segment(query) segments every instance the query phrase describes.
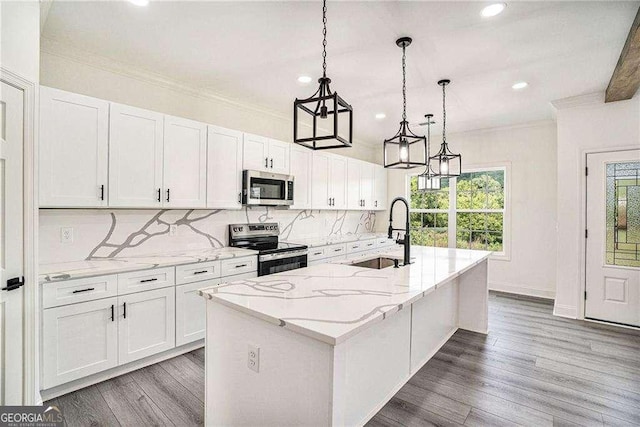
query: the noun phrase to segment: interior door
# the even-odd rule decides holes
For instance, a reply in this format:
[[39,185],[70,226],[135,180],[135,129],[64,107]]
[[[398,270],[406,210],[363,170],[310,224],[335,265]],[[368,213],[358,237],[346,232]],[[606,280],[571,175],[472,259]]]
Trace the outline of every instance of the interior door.
[[24,94],[22,90],[2,82],[0,96],[0,289],[0,405],[22,405],[23,390],[23,289],[20,284],[23,276],[23,178]]
[[592,154],[587,155],[587,198],[586,280],[585,317],[628,325],[640,326],[640,150],[621,151]]

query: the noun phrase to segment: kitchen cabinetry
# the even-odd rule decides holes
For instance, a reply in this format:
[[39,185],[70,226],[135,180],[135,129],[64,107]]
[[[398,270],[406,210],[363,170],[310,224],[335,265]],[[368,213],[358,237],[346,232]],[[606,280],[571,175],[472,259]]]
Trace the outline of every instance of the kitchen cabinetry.
[[163,143],[163,115],[158,113],[118,104],[112,103],[110,111],[109,181],[109,205],[113,207],[160,207],[165,199],[162,189]]
[[298,145],[293,144],[290,148],[290,172],[294,177],[294,202],[290,209],[298,209],[302,210],[311,208],[312,204],[312,198],[311,200],[312,190],[311,186],[312,182],[313,151]]
[[332,199],[331,208],[334,209],[347,209],[347,158],[340,156],[331,156],[329,164],[329,194]]
[[387,170],[383,166],[377,165],[373,165],[374,173],[374,186],[373,191],[374,195],[373,200],[373,210],[386,210],[387,200]]
[[204,338],[206,321],[205,316],[205,302],[202,297],[197,293],[198,289],[215,286],[221,282],[217,279],[180,285],[176,287],[176,345],[179,346]]
[[289,174],[290,170],[289,163],[289,150],[291,144],[256,135],[244,133],[243,164],[244,169],[264,171],[283,174]]
[[221,209],[241,209],[243,155],[243,136],[242,132],[231,130],[216,126],[208,126],[207,168],[207,207]]
[[207,128],[205,124],[177,117],[165,116],[164,121],[163,168],[163,183],[164,195],[163,206],[170,208],[202,208],[206,207],[207,161]]
[[312,182],[312,205],[313,209],[347,209],[347,158],[342,156],[338,156],[327,153],[313,152]]
[[108,160],[109,102],[42,86],[40,92],[39,193],[40,207],[85,207],[90,208],[107,206]]
[[374,165],[370,163],[350,158],[348,162],[347,197],[347,208],[351,210],[369,210],[374,209],[373,196],[374,178]]

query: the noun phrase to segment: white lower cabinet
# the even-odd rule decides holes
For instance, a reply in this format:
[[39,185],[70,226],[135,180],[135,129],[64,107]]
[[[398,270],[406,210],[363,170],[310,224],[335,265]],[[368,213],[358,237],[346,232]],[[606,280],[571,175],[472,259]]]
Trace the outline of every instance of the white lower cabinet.
[[116,310],[118,301],[116,297],[46,309],[43,312],[43,388],[46,389],[108,369],[118,366],[118,322]]
[[118,323],[118,360],[120,364],[131,362],[175,347],[175,287],[170,287],[151,291],[136,293],[118,297],[119,318]]
[[205,307],[205,299],[198,294],[198,289],[219,285],[220,279],[212,280],[203,281],[176,286],[176,346],[180,346],[201,339],[205,337],[206,318]]

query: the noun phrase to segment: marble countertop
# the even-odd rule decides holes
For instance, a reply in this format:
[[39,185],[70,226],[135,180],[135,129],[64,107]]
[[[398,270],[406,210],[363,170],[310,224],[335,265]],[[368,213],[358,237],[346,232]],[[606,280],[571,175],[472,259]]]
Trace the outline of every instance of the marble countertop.
[[337,236],[332,236],[321,238],[301,238],[288,240],[284,242],[306,245],[310,248],[335,244],[348,243],[364,240],[370,240],[380,238],[386,238],[387,234],[377,233],[365,233],[361,234],[349,234]]
[[380,256],[402,259],[402,247],[379,251],[377,255],[359,256],[336,262],[329,268],[324,264],[252,279],[241,280],[210,288],[199,290],[202,296],[240,311],[332,345],[339,344],[371,324],[384,319],[425,296],[489,257],[492,252],[482,251],[412,246],[411,251],[413,263],[396,269],[392,267],[379,270],[353,266],[349,264]]
[[230,247],[212,248],[168,253],[144,255],[125,257],[118,257],[110,259],[98,259],[60,263],[44,264],[39,265],[39,283],[45,283],[73,279],[119,273],[153,268],[164,267],[226,259],[246,256],[257,255],[257,251]]

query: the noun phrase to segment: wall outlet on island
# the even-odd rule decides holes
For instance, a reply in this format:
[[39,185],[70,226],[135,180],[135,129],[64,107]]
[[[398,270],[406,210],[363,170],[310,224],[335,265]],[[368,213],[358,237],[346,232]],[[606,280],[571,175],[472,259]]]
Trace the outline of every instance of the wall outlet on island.
[[171,236],[175,236],[177,234],[177,230],[178,226],[175,224],[171,224],[169,227],[169,235]]
[[258,373],[259,372],[260,356],[260,348],[249,344],[248,349],[247,360],[247,364],[248,368]]
[[68,244],[73,243],[73,228],[71,227],[61,227],[60,230],[60,242],[64,244]]

